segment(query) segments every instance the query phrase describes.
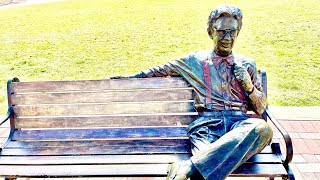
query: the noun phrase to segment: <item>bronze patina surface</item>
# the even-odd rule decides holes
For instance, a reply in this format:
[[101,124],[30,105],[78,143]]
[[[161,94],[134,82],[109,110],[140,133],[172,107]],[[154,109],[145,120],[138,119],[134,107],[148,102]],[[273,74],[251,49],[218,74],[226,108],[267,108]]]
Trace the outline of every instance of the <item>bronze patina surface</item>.
[[139,78],[173,76],[181,76],[193,86],[195,90],[195,98],[194,107],[199,113],[199,118],[192,122],[188,128],[188,135],[191,142],[193,155],[189,160],[181,162],[177,162],[169,166],[167,179],[173,179],[178,180],[187,178],[217,180],[224,179],[238,167],[245,162],[251,157],[262,150],[272,140],[272,131],[270,127],[264,120],[260,119],[249,118],[246,113],[249,108],[258,114],[262,114],[266,108],[266,98],[263,92],[257,76],[257,70],[255,61],[244,56],[234,53],[232,49],[242,26],[242,12],[238,7],[231,5],[220,5],[211,12],[208,19],[208,26],[207,31],[213,42],[213,50],[203,50],[190,53],[179,59],[167,63],[161,66],[153,67],[130,76],[127,78]]

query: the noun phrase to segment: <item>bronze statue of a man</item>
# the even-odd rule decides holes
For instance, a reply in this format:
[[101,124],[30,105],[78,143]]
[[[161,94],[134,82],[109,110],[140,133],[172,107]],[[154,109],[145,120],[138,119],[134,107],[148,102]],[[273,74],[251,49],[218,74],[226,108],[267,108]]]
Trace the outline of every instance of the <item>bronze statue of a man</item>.
[[129,76],[129,78],[141,78],[167,76],[181,76],[193,86],[195,90],[195,99],[194,106],[200,116],[188,126],[187,131],[192,147],[192,152],[193,156],[188,160],[174,163],[169,165],[167,179],[182,180],[189,178],[215,180],[224,179],[238,167],[245,162],[251,157],[262,150],[272,140],[272,130],[268,124],[262,119],[250,118],[245,114],[249,108],[260,114],[264,113],[266,106],[266,99],[263,93],[257,77],[257,69],[254,61],[248,58],[232,52],[233,46],[241,28],[242,24],[242,13],[239,8],[231,5],[220,5],[210,13],[208,20],[208,25],[207,30],[210,37],[213,41],[214,46],[213,50],[203,50],[190,53],[180,59],[169,62],[162,66],[159,66],[142,71],[137,74]]

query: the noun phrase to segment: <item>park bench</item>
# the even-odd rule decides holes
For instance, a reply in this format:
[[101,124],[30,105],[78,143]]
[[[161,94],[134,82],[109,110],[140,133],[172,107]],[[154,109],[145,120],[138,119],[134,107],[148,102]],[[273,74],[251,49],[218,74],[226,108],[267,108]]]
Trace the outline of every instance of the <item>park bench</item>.
[[[0,160],[0,176],[9,179],[24,177],[42,178],[85,177],[162,177],[166,176],[168,163],[180,160],[186,160],[191,156],[189,140],[186,135],[186,126],[198,116],[193,107],[193,88],[179,77],[161,78],[94,80],[21,82],[16,77],[7,82],[8,94],[8,111],[6,116],[0,121],[2,125],[6,119],[10,119],[11,130],[8,139],[1,149]],[[250,159],[231,174],[232,177],[268,177],[272,179],[277,176],[286,179],[294,179],[289,164],[292,158],[292,145],[290,137],[267,109],[263,116],[271,120],[283,135],[287,146],[285,155],[281,154],[278,143],[272,143],[261,152]],[[266,91],[266,77],[262,76],[264,86]]]

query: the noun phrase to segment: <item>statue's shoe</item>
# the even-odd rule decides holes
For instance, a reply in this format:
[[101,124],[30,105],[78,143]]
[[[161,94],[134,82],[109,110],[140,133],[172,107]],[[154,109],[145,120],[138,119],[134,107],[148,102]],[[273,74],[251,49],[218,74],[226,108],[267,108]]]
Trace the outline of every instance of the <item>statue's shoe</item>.
[[186,180],[188,179],[186,175],[184,174],[177,174],[179,169],[181,165],[181,163],[180,162],[176,162],[168,165],[168,169],[167,173],[168,173],[166,180]]

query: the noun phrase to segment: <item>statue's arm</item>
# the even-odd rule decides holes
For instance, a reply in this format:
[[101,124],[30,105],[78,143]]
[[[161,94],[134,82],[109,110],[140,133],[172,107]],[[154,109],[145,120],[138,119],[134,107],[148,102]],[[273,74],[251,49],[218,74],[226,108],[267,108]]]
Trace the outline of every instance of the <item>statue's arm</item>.
[[255,112],[261,115],[265,110],[267,105],[267,102],[265,94],[261,90],[260,91],[258,87],[254,87],[253,91],[248,95],[249,103],[250,103],[252,107]]
[[138,72],[138,73],[127,76],[117,76],[111,77],[111,79],[130,78],[142,78],[157,77],[176,76],[181,76],[180,72],[181,73],[183,71],[189,71],[191,68],[189,64],[189,59],[186,57],[184,57],[179,59],[171,61],[161,66],[157,66],[152,68],[149,68],[145,70]]
[[132,75],[129,75],[128,78],[141,78],[158,77],[175,76],[179,76],[179,74],[176,69],[175,64],[174,66],[172,62],[169,62],[161,66],[158,66],[144,70]]
[[266,96],[263,91],[263,89],[260,81],[257,75],[257,69],[255,63],[251,64],[253,65],[247,67],[247,70],[251,78],[252,84],[253,84],[253,88],[250,92],[246,92],[249,103],[255,112],[261,115],[265,110],[267,105],[267,101]]
[[248,102],[252,110],[254,110],[256,113],[261,114],[265,111],[267,104],[266,96],[263,92],[262,87],[257,75],[257,70],[254,60],[253,62],[247,63],[246,63],[242,66],[235,66],[235,75],[237,80],[238,80],[242,87],[245,92]]

